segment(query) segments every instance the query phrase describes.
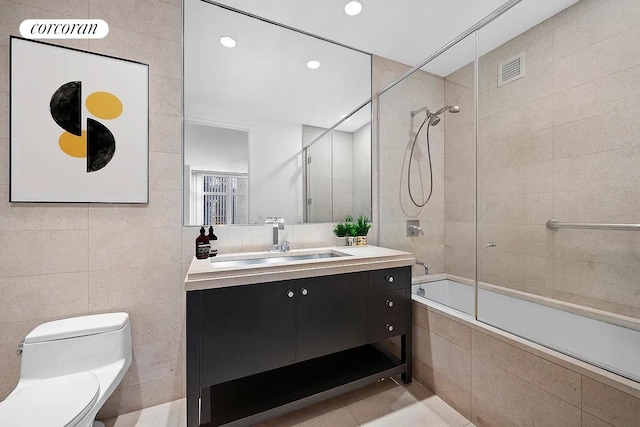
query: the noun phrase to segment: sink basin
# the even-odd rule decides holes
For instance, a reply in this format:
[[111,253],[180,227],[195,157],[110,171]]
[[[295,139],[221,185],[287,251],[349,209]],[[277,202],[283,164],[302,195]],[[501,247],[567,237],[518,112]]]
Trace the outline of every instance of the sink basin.
[[286,254],[261,257],[229,260],[212,260],[211,263],[213,267],[244,266],[279,263],[284,262],[289,262],[307,260],[312,260],[348,256],[345,254],[334,252],[322,252],[324,253],[300,254]]

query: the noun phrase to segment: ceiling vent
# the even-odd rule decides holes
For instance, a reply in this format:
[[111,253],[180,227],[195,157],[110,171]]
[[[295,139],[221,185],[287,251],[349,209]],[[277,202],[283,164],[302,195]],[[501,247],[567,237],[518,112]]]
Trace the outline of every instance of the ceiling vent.
[[500,87],[519,79],[525,76],[525,53],[524,51],[514,56],[503,61],[498,64],[498,81],[497,86]]

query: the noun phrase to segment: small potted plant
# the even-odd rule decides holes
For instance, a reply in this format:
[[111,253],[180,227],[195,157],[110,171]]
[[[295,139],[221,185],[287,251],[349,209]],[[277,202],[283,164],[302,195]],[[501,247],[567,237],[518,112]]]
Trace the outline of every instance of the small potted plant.
[[347,236],[349,233],[349,229],[346,224],[340,223],[335,226],[335,227],[333,231],[336,236],[336,246],[346,246],[347,244]]
[[364,246],[368,244],[367,237],[368,232],[372,226],[369,222],[367,216],[360,215],[357,220],[357,221],[354,225],[355,232],[357,237],[357,246]]

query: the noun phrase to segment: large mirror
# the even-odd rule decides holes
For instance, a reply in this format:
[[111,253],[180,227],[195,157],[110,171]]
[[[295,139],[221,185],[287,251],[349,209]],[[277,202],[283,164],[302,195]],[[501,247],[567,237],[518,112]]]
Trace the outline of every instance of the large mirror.
[[184,225],[221,224],[263,224],[266,217],[278,216],[291,223],[342,221],[346,215],[371,215],[371,107],[367,102],[371,97],[371,55],[247,15],[216,3],[200,0],[185,0],[184,12]]

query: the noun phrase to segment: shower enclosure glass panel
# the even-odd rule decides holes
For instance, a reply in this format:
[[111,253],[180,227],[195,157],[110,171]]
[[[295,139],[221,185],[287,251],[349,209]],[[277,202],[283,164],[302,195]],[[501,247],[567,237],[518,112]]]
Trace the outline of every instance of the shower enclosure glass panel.
[[[526,0],[479,31],[479,88],[477,219],[478,320],[516,334],[638,381],[640,372],[635,361],[640,350],[640,232],[606,228],[549,228],[546,223],[553,218],[565,223],[640,224],[640,116],[637,108],[640,91],[640,63],[637,43],[627,42],[632,23],[618,21],[613,17],[624,13],[625,2],[605,2],[591,8],[580,7],[582,2],[520,34],[514,34],[497,46],[485,49],[512,22],[518,21]],[[604,35],[593,28],[612,28]]]

